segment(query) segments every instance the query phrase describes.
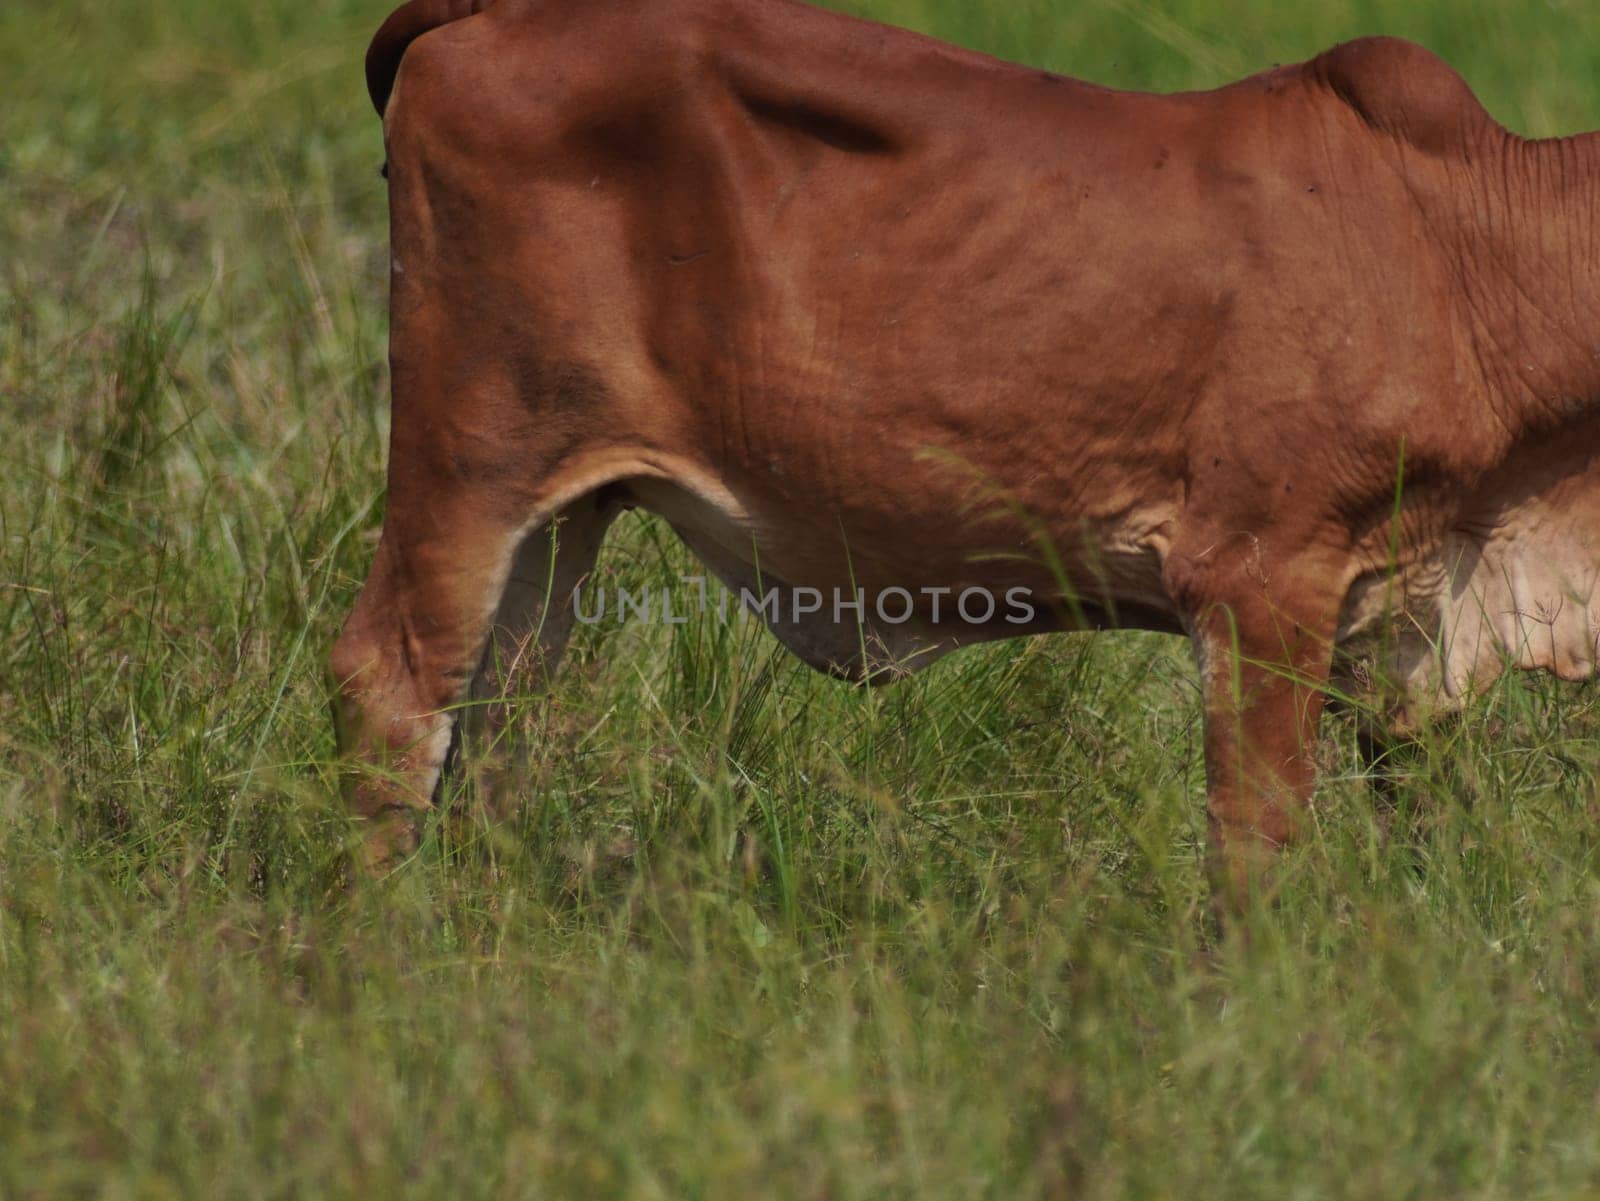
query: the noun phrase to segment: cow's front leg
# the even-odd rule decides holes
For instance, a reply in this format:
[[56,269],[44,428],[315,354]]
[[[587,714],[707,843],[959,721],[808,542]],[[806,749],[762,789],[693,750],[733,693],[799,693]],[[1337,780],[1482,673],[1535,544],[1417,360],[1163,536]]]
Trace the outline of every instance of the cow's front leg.
[[330,660],[340,750],[348,768],[347,796],[354,815],[367,826],[363,839],[366,867],[377,872],[416,849],[419,821],[431,806],[459,714],[478,669],[523,534],[496,508],[461,490],[442,486],[426,490],[425,503],[394,496],[371,572]]
[[1265,873],[1279,849],[1295,838],[1303,825],[1314,782],[1314,750],[1330,671],[1338,611],[1337,563],[1308,556],[1273,562],[1254,539],[1244,538],[1245,546],[1212,550],[1215,560],[1175,558],[1168,574],[1177,576],[1201,673],[1205,710],[1205,735],[1211,863],[1217,899],[1226,907],[1238,910],[1264,882]]

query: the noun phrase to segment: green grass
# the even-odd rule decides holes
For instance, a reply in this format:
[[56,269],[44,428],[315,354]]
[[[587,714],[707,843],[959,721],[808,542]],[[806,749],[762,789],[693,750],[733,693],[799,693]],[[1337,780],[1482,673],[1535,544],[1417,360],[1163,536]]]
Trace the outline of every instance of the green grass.
[[[536,736],[525,774],[486,780],[398,879],[344,891],[321,663],[365,570],[383,505],[385,229],[379,129],[361,90],[360,55],[386,0],[5,0],[0,13],[0,1197],[1324,1198],[1600,1196],[1600,720],[1594,691],[1517,677],[1419,749],[1388,814],[1376,811],[1346,724],[1330,723],[1314,835],[1285,862],[1283,900],[1220,946],[1207,931],[1196,682],[1180,643],[1141,634],[1059,638],[965,654],[898,690],[867,696],[804,673],[751,628],[585,630],[557,693],[528,707]],[[1540,135],[1600,125],[1600,38],[1579,0],[1327,3],[861,0],[862,9],[983,48],[1119,86],[1196,88],[1369,31],[1414,35],[1449,57],[1511,126]],[[666,581],[686,565],[660,529],[629,518],[603,561],[612,581]]]

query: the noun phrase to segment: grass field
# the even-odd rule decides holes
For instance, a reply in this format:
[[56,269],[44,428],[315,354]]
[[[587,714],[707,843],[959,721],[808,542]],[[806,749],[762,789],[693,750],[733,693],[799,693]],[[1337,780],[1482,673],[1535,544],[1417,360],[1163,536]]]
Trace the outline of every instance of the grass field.
[[[364,573],[382,511],[386,237],[379,128],[361,90],[360,55],[388,0],[3,0],[0,30],[0,1198],[330,1197],[599,1198],[1600,1198],[1600,712],[1595,691],[1516,677],[1421,747],[1388,815],[1377,813],[1346,725],[1329,724],[1314,835],[1285,862],[1282,902],[1249,918],[1250,939],[1214,941],[1206,922],[1197,686],[1183,645],[1154,635],[1069,636],[966,653],[902,688],[866,696],[805,673],[753,628],[584,630],[560,688],[540,704],[530,770],[438,829],[422,858],[386,884],[343,889],[322,662]],[[1409,34],[1448,56],[1513,128],[1540,135],[1600,126],[1600,28],[1583,0],[1339,0],[1303,7],[1228,0],[859,0],[870,14],[1110,85],[1204,87],[1364,32]],[[607,578],[637,586],[669,582],[686,564],[660,528],[629,517],[602,561]]]

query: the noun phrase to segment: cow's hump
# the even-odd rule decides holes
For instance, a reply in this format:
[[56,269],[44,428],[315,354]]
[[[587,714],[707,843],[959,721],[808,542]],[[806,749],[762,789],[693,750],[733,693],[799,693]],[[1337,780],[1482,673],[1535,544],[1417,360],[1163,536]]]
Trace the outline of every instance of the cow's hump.
[[1417,44],[1399,38],[1375,37],[1348,42],[1329,50],[1308,64],[1309,69],[1372,128],[1402,139],[1430,154],[1469,154],[1487,130],[1499,128],[1461,76],[1437,55]]

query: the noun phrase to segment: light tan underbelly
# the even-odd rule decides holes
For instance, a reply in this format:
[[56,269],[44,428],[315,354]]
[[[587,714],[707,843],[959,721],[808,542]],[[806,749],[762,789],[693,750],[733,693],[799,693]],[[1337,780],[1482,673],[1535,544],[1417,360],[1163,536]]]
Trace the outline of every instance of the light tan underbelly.
[[1573,682],[1593,677],[1600,658],[1600,475],[1591,469],[1593,450],[1580,446],[1537,460],[1532,454],[1511,465],[1432,552],[1392,584],[1379,572],[1359,581],[1347,604],[1339,640],[1355,659],[1383,666],[1398,695],[1397,726],[1410,729],[1454,709],[1495,681],[1508,668],[1548,671]]

